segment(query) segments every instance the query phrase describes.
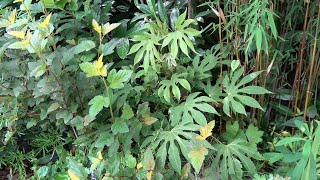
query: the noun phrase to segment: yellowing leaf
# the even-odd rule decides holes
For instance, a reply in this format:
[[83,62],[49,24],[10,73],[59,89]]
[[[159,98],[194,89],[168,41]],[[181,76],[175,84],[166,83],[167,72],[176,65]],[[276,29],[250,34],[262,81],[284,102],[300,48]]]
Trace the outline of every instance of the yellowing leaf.
[[23,2],[23,0],[15,0],[13,3]]
[[136,167],[138,170],[143,167],[142,163],[141,162],[137,164]]
[[156,122],[157,120],[158,122],[158,119],[153,117],[146,117],[142,119],[144,120],[143,121],[146,125],[150,125]]
[[77,175],[72,172],[73,171],[69,169],[68,171],[69,177],[70,175],[71,180],[80,180],[80,179]]
[[98,152],[98,158],[92,158],[91,161],[92,163],[90,167],[90,172],[94,171],[94,169],[95,169],[99,166],[101,161],[103,158],[101,152]]
[[147,180],[151,180],[152,178],[153,171],[149,171],[147,174]]
[[103,54],[102,53],[98,59],[99,60],[95,62],[94,65],[96,69],[97,76],[104,76],[104,78],[107,74],[107,69],[106,65],[103,65],[103,60],[102,62],[103,58]]
[[72,40],[66,40],[67,43],[71,45],[76,45],[76,43],[74,39],[70,39]]
[[97,22],[97,21],[93,19],[92,21],[92,25],[94,28],[94,30],[100,34],[101,34],[101,27]]
[[200,170],[206,155],[208,154],[208,150],[204,147],[202,147],[198,149],[194,149],[189,152],[188,156],[190,159],[192,165],[197,173],[199,173]]
[[103,59],[103,55],[101,54],[99,58],[98,57],[98,61],[95,63],[95,67],[99,69],[103,67],[103,61],[102,61]]
[[11,25],[12,24],[15,22],[16,18],[16,9],[14,9],[10,14],[8,18],[9,21]]
[[101,160],[103,159],[102,153],[100,152],[98,152],[98,159]]
[[80,67],[86,74],[87,72],[87,77],[97,76],[101,76],[106,77],[107,75],[107,66],[105,65],[103,65],[103,60],[102,62],[103,57],[103,53],[98,59],[98,60],[93,63],[86,62],[81,64],[80,63]]
[[41,23],[37,26],[41,28],[46,28],[49,24],[51,16],[51,12],[45,19],[42,23]]
[[21,31],[12,31],[8,32],[8,34],[17,38],[24,39],[25,39],[25,32]]
[[101,76],[106,77],[107,75],[107,68],[105,64],[99,71],[99,76]]
[[106,35],[107,34],[119,26],[121,23],[115,23],[111,24],[109,23],[105,23],[107,24],[103,25],[102,30],[103,35]]
[[215,125],[215,121],[214,120],[210,122],[205,126],[200,128],[200,135],[196,136],[196,139],[203,140],[204,140],[213,134],[211,133],[213,132],[211,132]]
[[30,40],[32,35],[30,31],[28,31],[26,35],[26,40],[30,41],[28,40]]

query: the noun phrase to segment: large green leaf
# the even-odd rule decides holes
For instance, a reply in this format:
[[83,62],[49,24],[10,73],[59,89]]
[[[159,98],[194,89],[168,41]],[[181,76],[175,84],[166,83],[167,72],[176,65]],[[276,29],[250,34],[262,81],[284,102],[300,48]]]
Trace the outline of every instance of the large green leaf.
[[230,107],[234,112],[246,115],[245,105],[263,110],[259,103],[253,98],[249,96],[245,95],[246,94],[264,94],[269,93],[271,92],[259,86],[247,86],[242,88],[240,87],[252,81],[262,72],[255,72],[245,76],[239,81],[240,78],[244,71],[243,67],[233,72],[232,70],[230,77],[230,79],[227,75],[223,80],[224,91],[226,95],[223,100],[223,111],[229,116],[231,116],[230,111]]
[[158,90],[158,96],[163,97],[168,102],[170,102],[171,96],[171,90],[173,95],[177,100],[179,100],[180,102],[181,94],[180,90],[177,85],[178,84],[179,84],[183,87],[190,92],[191,90],[191,88],[189,83],[186,79],[180,78],[183,76],[182,74],[178,75],[177,74],[173,74],[171,77],[171,80],[163,80],[159,83],[160,87]]
[[99,96],[95,96],[91,101],[90,99],[89,106],[90,104],[89,114],[91,117],[95,117],[103,108],[104,107],[108,107],[110,103],[110,101],[108,97],[104,97],[100,95],[97,95]]
[[130,78],[132,74],[132,71],[130,70],[119,70],[118,72],[114,69],[109,72],[107,79],[110,84],[110,87],[113,89],[119,89],[124,87],[124,83],[128,81]]
[[214,114],[218,114],[214,107],[207,103],[211,102],[215,102],[210,98],[206,96],[204,96],[196,97],[201,93],[192,93],[187,97],[186,101],[177,106],[170,108],[169,111],[171,123],[172,127],[173,126],[179,123],[180,121],[185,122],[191,122],[196,121],[199,125],[204,126],[208,123],[207,122],[205,115],[201,112],[205,112]]

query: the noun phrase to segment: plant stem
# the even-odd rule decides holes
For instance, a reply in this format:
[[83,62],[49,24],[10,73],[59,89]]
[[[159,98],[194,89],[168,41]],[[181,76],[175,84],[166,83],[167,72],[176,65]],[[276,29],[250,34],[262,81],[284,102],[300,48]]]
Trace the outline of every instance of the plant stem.
[[[318,13],[318,20],[316,28],[315,36],[314,39],[314,43],[312,55],[310,64],[309,77],[306,93],[306,95],[304,107],[304,121],[306,121],[307,109],[309,102],[309,100],[311,92],[311,84],[313,83],[312,78],[313,74],[313,70],[315,58],[316,51],[317,45],[317,40],[319,27],[320,19],[320,13]],[[320,4],[319,7],[319,11],[317,12],[320,12]]]
[[109,88],[106,83],[105,79],[101,76],[101,78],[104,84],[106,91],[108,97],[110,102],[110,112],[112,120],[112,123],[116,122],[115,121],[114,114],[113,116],[112,104],[109,92]]

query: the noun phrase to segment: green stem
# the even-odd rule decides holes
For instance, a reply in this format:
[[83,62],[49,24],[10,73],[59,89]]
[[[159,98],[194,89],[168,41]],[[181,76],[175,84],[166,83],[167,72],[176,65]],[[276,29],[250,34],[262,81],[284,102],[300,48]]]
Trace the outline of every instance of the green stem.
[[106,91],[108,97],[110,102],[110,112],[112,120],[112,123],[116,122],[115,121],[113,113],[111,100],[109,92],[109,87],[108,87],[106,82],[104,78],[101,76],[101,78],[104,84]]
[[30,20],[33,21],[32,15],[31,14],[30,9],[27,9],[27,7],[24,2],[24,0],[22,3],[24,7],[25,8],[27,13]]

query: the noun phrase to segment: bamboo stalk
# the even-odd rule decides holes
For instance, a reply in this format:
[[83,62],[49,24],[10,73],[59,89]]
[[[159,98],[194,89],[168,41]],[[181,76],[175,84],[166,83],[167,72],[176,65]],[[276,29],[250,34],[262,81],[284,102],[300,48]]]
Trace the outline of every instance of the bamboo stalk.
[[[304,108],[304,116],[303,118],[305,122],[306,120],[307,110],[309,102],[309,100],[311,96],[310,94],[312,94],[311,91],[311,87],[313,83],[312,78],[312,76],[314,76],[313,72],[313,68],[314,64],[316,51],[317,45],[317,40],[319,27],[320,19],[320,13],[318,13],[318,19],[316,29],[314,40],[314,43],[310,65],[309,76],[309,78],[307,88],[305,101]],[[320,4],[319,7],[319,11],[317,12],[320,12]]]

